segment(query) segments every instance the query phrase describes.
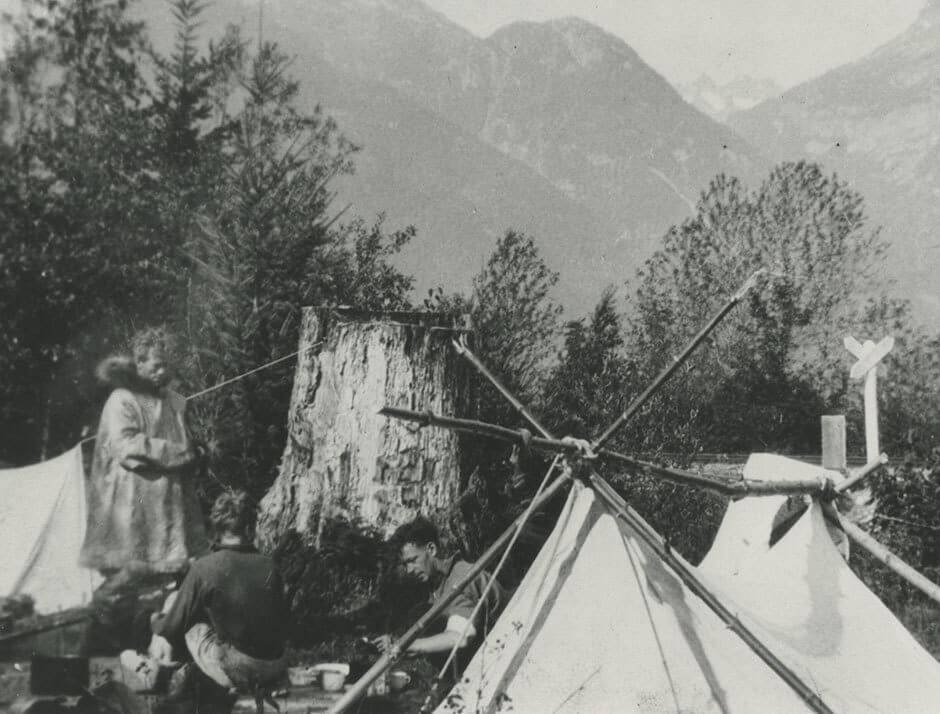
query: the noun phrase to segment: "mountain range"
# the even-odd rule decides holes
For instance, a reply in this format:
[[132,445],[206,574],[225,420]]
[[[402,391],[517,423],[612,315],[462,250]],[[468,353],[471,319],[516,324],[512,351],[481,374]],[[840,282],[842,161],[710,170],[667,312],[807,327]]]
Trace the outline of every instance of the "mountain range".
[[[867,58],[785,92],[748,80],[724,89],[726,100],[745,95],[779,95],[720,123],[690,104],[622,40],[579,18],[509,24],[485,39],[474,36],[418,0],[265,0],[262,33],[295,59],[291,70],[301,84],[301,102],[308,108],[320,104],[359,148],[355,174],[335,182],[339,206],[368,219],[383,211],[391,228],[414,223],[419,235],[402,256],[402,267],[416,275],[419,291],[441,284],[446,290],[465,289],[502,233],[511,228],[532,234],[548,264],[562,274],[557,296],[572,317],[591,309],[605,286],[631,280],[669,227],[692,213],[696,199],[713,176],[724,171],[753,184],[778,160],[812,157],[851,180],[866,196],[872,215],[895,245],[888,271],[923,310],[940,309],[939,291],[931,292],[929,236],[938,185],[936,127],[925,117],[937,115],[937,0],[907,33]],[[206,10],[204,34],[215,37],[228,22],[239,24],[252,39],[260,26],[257,0],[215,3]],[[157,0],[144,0],[145,19],[158,32],[172,33],[167,7]],[[911,245],[928,257],[905,261]]]
[[940,316],[940,296],[936,276],[940,270],[940,0],[930,0],[908,30],[860,60],[838,68],[747,111],[733,114],[728,121],[733,128],[774,160],[808,156],[851,182],[864,196],[873,223],[883,225],[883,237],[891,243],[883,273],[898,282],[898,291],[913,301],[917,316],[929,321]]
[[[621,285],[653,251],[667,228],[690,214],[697,196],[714,174],[723,171],[754,179],[769,164],[733,131],[694,109],[623,41],[578,18],[510,25],[483,39],[470,34],[418,0],[266,0],[262,33],[295,59],[291,70],[301,82],[301,100],[309,109],[319,103],[337,121],[343,133],[359,147],[355,175],[336,181],[337,205],[350,205],[348,214],[369,217],[384,211],[389,226],[416,225],[419,235],[403,254],[402,266],[416,275],[419,291],[441,284],[446,290],[465,289],[501,235],[511,228],[533,236],[548,264],[562,274],[556,297],[575,316],[593,307],[606,284]],[[204,33],[214,37],[228,21],[243,25],[246,36],[258,31],[258,5],[247,2],[216,3],[206,9]],[[172,32],[163,3],[146,0],[146,19],[155,32]]]

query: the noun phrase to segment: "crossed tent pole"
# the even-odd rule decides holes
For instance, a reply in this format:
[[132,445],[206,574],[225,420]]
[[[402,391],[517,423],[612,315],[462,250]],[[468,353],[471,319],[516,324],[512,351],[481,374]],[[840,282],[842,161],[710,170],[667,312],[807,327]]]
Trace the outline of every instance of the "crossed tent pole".
[[[390,417],[482,435],[579,460],[587,468],[581,469],[584,479],[618,518],[624,521],[669,565],[688,588],[698,596],[816,712],[832,712],[816,692],[782,662],[712,594],[686,562],[675,555],[666,541],[633,510],[597,472],[594,466],[597,461],[610,461],[624,465],[631,469],[672,481],[706,488],[734,497],[806,493],[828,498],[861,480],[885,462],[880,457],[851,473],[849,479],[836,487],[828,478],[798,482],[764,482],[716,478],[647,463],[605,448],[604,444],[636,414],[755,285],[763,270],[759,270],[731,297],[680,353],[600,436],[590,443],[583,440],[554,438],[522,402],[516,398],[469,348],[464,337],[454,343],[455,349],[481,373],[540,435],[535,437],[525,429],[516,430],[488,423],[388,407],[379,412]],[[330,709],[331,714],[340,714],[365,694],[370,684],[396,662],[399,656],[466,586],[482,572],[525,526],[530,516],[546,504],[571,478],[568,470],[551,481],[545,480],[528,507],[489,547],[452,591],[439,600],[379,658],[376,662]],[[898,572],[898,564],[905,566],[924,582],[915,582],[908,574],[900,573],[940,603],[940,589],[890,553],[885,557],[875,552],[870,536],[860,537],[855,526],[840,518],[848,534]]]

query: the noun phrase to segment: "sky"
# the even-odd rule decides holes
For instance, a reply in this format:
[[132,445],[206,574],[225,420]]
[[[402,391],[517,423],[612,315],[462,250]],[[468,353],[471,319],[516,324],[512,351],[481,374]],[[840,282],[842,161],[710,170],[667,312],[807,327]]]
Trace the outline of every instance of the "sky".
[[[424,0],[428,4],[474,34],[485,37],[500,27],[518,20],[540,21],[572,15],[582,17],[626,41],[643,59],[674,85],[688,84],[704,74],[721,83],[742,76],[771,79],[785,89],[864,56],[911,25],[927,0]],[[20,0],[0,0],[0,13],[18,6]],[[4,39],[4,29],[0,27],[0,45]]]
[[862,57],[911,26],[926,0],[424,0],[428,4],[481,38],[516,20],[540,21],[573,15],[588,20],[626,41],[644,60],[673,84],[687,84],[705,74],[722,83],[741,75],[771,79],[785,89],[846,63]]

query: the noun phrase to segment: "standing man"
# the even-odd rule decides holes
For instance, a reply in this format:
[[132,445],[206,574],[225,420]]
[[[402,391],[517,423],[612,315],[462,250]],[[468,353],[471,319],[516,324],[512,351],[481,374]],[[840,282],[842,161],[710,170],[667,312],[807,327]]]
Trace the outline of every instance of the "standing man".
[[148,329],[138,333],[132,340],[132,359],[112,356],[99,366],[97,376],[113,388],[101,414],[89,480],[87,531],[80,558],[83,565],[109,576],[132,561],[148,573],[176,573],[183,570],[188,560],[207,551],[208,543],[193,483],[198,454],[187,433],[184,398],[170,389],[169,338],[163,329]]
[[[491,576],[483,570],[466,586],[444,610],[439,632],[414,640],[403,654],[408,655],[426,654],[446,656],[454,647],[463,648],[473,642],[494,622],[505,602],[505,592],[496,581],[484,597],[484,591]],[[431,589],[429,600],[432,604],[454,590],[472,567],[470,563],[455,556],[443,557],[440,551],[440,538],[437,528],[426,518],[420,516],[401,526],[392,537],[391,542],[398,548],[401,565],[407,573],[428,584]],[[473,612],[478,602],[485,597],[484,602],[474,617]]]

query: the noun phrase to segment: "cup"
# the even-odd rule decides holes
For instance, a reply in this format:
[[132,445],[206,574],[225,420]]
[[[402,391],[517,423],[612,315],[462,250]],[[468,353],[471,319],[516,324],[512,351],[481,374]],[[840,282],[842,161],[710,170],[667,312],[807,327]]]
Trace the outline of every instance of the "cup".
[[411,676],[406,672],[399,670],[389,672],[388,678],[389,686],[392,691],[397,692],[401,691],[409,685],[411,681]]
[[341,691],[345,684],[346,674],[340,671],[332,670],[323,670],[321,673],[321,686],[324,691],[333,692]]

